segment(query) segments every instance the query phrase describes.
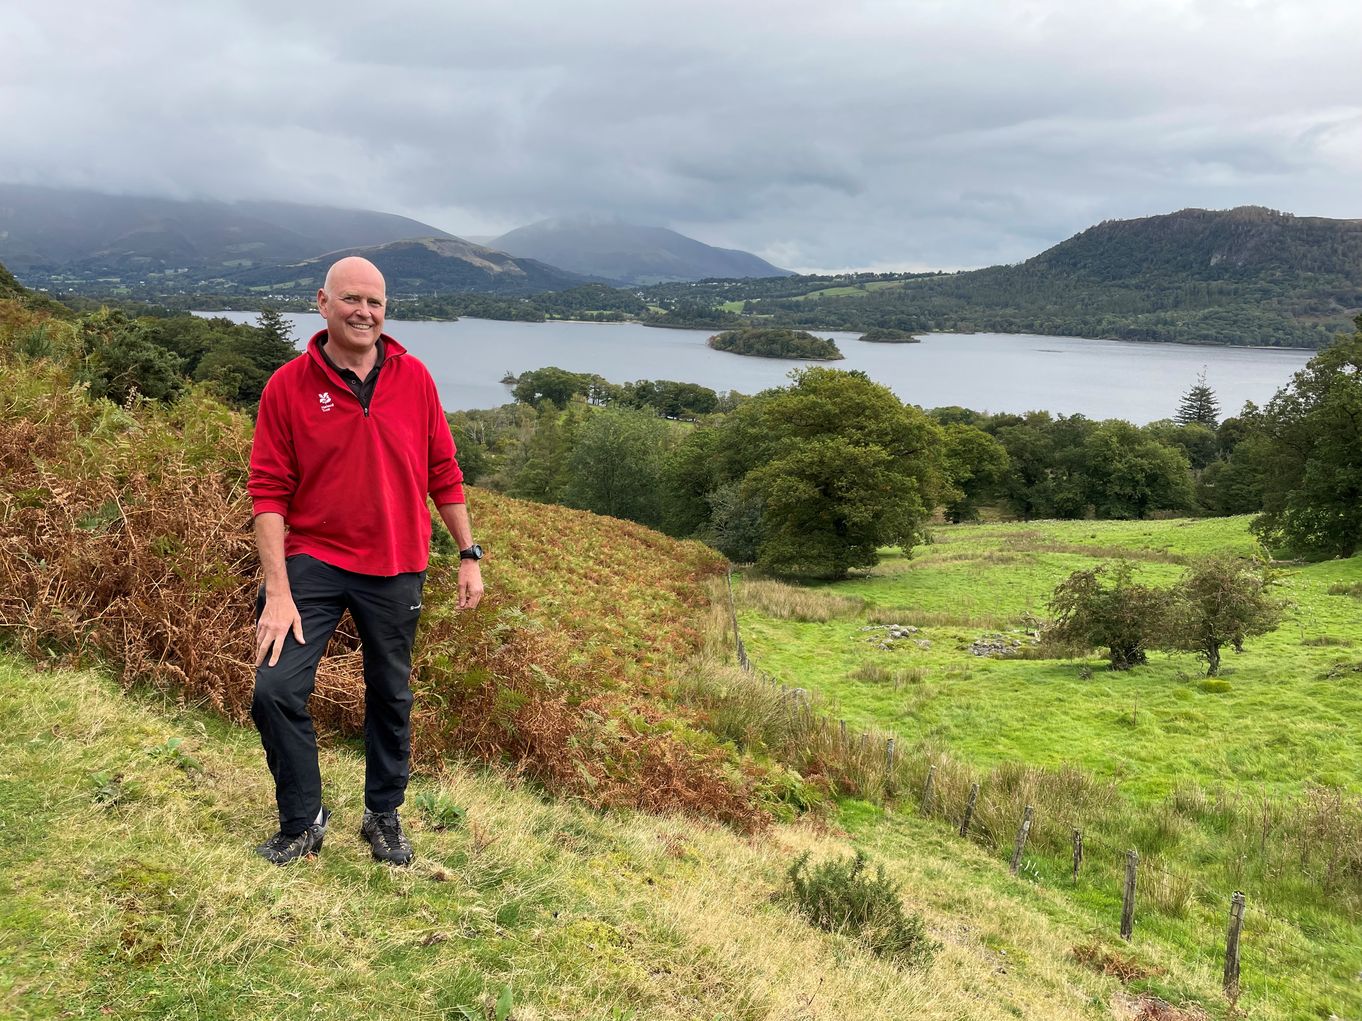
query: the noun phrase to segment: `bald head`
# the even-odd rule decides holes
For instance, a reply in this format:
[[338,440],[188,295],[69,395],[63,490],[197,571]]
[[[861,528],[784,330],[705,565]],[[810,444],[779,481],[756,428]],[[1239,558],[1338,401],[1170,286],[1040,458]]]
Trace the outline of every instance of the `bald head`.
[[386,286],[382,274],[374,264],[365,258],[357,256],[351,256],[340,259],[329,268],[322,289],[327,295],[334,296],[339,288],[351,283],[362,285],[371,290],[376,286],[378,291],[385,294]]
[[328,353],[347,369],[372,365],[376,345],[381,335],[386,309],[386,288],[383,276],[371,262],[359,257],[346,257],[332,265],[317,296],[318,310],[327,323]]

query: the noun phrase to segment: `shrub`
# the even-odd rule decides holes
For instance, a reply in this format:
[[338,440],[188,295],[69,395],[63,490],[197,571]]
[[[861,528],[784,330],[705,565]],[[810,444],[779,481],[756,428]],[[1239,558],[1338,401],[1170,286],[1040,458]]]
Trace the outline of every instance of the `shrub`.
[[858,850],[850,859],[828,860],[811,869],[808,864],[809,852],[802,853],[787,870],[787,888],[781,893],[809,923],[825,931],[850,936],[877,955],[906,966],[926,964],[940,947],[926,936],[921,916],[905,914],[896,884],[888,879],[881,864],[876,866],[873,876],[867,872],[867,858]]

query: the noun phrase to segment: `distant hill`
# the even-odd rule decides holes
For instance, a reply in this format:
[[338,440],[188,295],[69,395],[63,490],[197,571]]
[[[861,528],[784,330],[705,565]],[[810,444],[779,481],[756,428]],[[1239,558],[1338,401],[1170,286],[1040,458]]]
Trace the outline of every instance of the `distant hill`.
[[1223,211],[1192,209],[1145,218],[1102,222],[1020,264],[949,274],[859,274],[650,289],[647,300],[656,305],[744,302],[743,314],[764,316],[761,323],[813,330],[981,331],[1214,344],[1317,347],[1350,327],[1351,318],[1362,310],[1362,220],[1301,217],[1257,207],[1244,207]]
[[509,232],[489,242],[488,246],[518,257],[533,258],[576,273],[628,285],[702,280],[708,278],[781,277],[790,273],[744,251],[717,248],[665,228],[635,225],[616,220],[573,218],[547,219]]
[[335,249],[374,245],[410,237],[452,237],[426,223],[386,213],[277,202],[182,201],[0,183],[0,259],[27,285],[84,291],[100,281],[133,289],[149,284],[153,290],[189,286],[254,267],[300,261]]
[[471,291],[499,294],[525,294],[572,288],[589,282],[586,278],[531,259],[518,259],[449,235],[395,241],[376,246],[343,248],[302,262],[239,273],[231,279],[235,285],[256,290],[264,289],[274,293],[315,293],[331,263],[343,256],[360,255],[372,261],[384,275],[390,294],[405,295]]
[[1022,268],[1034,273],[1048,272],[1088,281],[1117,282],[1153,274],[1208,283],[1257,280],[1267,277],[1301,280],[1339,278],[1354,288],[1362,287],[1362,219],[1334,219],[1298,216],[1252,205],[1225,210],[1185,209],[1178,212],[1129,220],[1108,220],[1090,228],[1023,263]]

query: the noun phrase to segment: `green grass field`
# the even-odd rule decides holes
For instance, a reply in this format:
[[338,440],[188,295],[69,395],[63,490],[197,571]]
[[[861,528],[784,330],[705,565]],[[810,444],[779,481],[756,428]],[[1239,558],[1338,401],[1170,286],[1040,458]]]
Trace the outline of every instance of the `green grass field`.
[[799,296],[796,300],[807,301],[827,297],[863,296],[868,292],[872,291],[902,287],[905,281],[871,281],[858,286],[851,285],[826,288],[810,292]]
[[[1145,925],[1153,937],[1201,956],[1224,937],[1224,909],[1233,888],[1244,889],[1261,914],[1257,952],[1278,955],[1257,960],[1262,1000],[1280,1000],[1285,1016],[1358,1016],[1362,1009],[1358,831],[1362,788],[1362,600],[1327,590],[1362,580],[1362,559],[1283,568],[1278,593],[1291,603],[1279,630],[1250,640],[1242,656],[1227,652],[1220,684],[1204,684],[1204,665],[1192,655],[1154,653],[1147,667],[1112,673],[1097,654],[1083,661],[975,656],[970,643],[995,634],[1027,644],[1027,628],[1046,613],[1049,593],[1067,574],[1117,556],[1129,557],[1146,583],[1172,584],[1188,558],[1214,551],[1254,552],[1247,518],[1196,521],[1035,523],[942,527],[910,559],[893,553],[865,576],[818,588],[825,594],[864,600],[864,610],[823,621],[780,619],[739,601],[743,638],[756,665],[788,684],[812,689],[854,733],[866,728],[894,732],[904,746],[941,752],[982,773],[1023,765],[1073,769],[1116,792],[1113,806],[1097,819],[1066,817],[1033,861],[1039,875],[1057,883],[1066,866],[1060,840],[1072,825],[1109,844],[1108,859],[1132,845],[1165,874],[1148,873],[1154,903]],[[1344,877],[1312,858],[1308,846],[1333,841]],[[884,630],[865,630],[891,621],[921,629],[883,649]],[[1101,890],[1073,892],[1080,902],[1102,904]],[[1295,825],[1309,805],[1312,823]],[[1264,851],[1251,848],[1255,825]],[[1338,812],[1319,807],[1337,798]]]

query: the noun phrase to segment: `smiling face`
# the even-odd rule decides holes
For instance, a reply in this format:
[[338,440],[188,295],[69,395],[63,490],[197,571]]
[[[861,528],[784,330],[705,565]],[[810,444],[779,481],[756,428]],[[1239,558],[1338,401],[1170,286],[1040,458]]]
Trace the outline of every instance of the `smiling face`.
[[375,348],[383,327],[386,302],[386,288],[383,276],[373,264],[362,258],[350,257],[341,260],[332,266],[317,297],[318,309],[327,324],[329,350],[333,356],[362,357]]

